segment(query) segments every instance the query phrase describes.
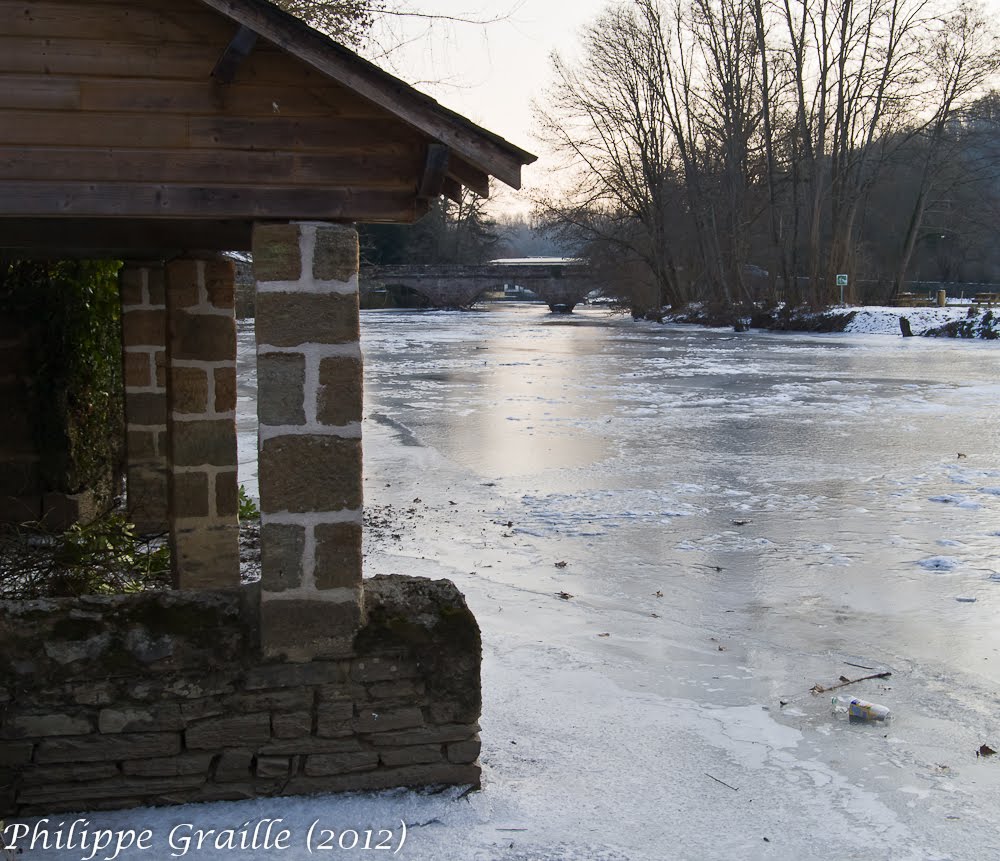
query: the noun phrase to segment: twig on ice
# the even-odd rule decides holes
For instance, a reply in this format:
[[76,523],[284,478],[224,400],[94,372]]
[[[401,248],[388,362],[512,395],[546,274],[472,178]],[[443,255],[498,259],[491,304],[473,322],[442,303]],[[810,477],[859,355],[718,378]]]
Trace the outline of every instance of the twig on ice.
[[817,683],[810,689],[810,693],[817,694],[826,692],[863,681],[890,677],[893,674],[889,671],[885,671],[880,673],[869,675],[855,679],[844,681],[834,685],[828,686],[823,686]]

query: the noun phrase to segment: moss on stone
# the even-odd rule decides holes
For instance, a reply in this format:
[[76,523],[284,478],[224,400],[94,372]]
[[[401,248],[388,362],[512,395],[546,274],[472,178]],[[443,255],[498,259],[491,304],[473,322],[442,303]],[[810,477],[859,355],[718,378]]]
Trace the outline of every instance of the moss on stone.
[[481,711],[481,686],[480,675],[482,644],[479,626],[458,589],[450,581],[401,576],[371,578],[365,581],[368,621],[355,638],[355,649],[359,657],[402,650],[419,665],[429,695],[434,701],[446,704],[453,714],[452,720],[470,722],[477,720]]

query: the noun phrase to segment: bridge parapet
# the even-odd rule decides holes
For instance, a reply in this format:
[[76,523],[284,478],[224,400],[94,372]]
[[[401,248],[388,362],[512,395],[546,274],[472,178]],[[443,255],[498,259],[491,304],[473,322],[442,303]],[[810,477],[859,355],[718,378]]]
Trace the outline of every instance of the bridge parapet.
[[514,284],[530,289],[554,310],[571,311],[594,286],[587,263],[547,263],[534,264],[422,265],[397,265],[364,267],[361,273],[362,287],[369,289],[375,285],[406,287],[425,296],[431,304],[437,307],[469,307],[486,291],[502,288],[506,284]]

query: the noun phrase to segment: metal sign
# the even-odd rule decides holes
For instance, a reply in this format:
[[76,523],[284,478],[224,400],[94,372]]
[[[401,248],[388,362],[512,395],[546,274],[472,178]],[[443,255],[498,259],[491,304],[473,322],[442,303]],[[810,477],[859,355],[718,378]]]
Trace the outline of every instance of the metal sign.
[[848,274],[836,274],[836,285],[839,287],[844,287],[848,285]]

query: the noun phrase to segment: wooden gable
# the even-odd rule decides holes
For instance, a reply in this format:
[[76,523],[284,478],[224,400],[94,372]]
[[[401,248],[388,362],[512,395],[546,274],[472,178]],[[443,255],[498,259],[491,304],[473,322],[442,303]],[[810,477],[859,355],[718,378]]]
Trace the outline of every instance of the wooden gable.
[[519,167],[535,158],[464,120],[262,0],[0,0],[0,249],[62,248],[67,251],[126,250],[134,253],[166,247],[248,249],[252,221],[275,219],[412,222],[426,210],[428,197],[441,193],[457,194],[464,183],[482,194],[492,173],[509,184],[519,185]]

